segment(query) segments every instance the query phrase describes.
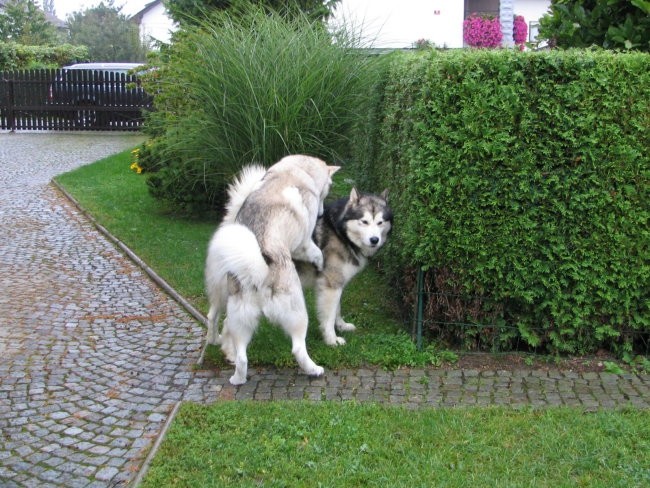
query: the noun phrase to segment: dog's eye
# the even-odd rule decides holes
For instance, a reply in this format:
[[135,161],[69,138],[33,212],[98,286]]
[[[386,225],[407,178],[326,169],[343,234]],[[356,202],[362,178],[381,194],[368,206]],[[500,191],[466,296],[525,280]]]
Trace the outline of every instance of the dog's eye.
[[377,222],[378,227],[379,226],[382,226],[383,225],[383,221],[381,221]]
[[361,222],[361,224],[365,225],[369,225],[369,224],[368,220],[362,219]]

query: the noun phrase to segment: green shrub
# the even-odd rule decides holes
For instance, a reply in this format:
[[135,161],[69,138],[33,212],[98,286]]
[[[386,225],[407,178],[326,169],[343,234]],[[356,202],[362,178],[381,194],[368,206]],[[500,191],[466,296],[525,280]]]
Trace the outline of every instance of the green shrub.
[[[366,188],[390,187],[397,225],[388,250],[392,280],[405,283],[412,296],[414,269],[420,265],[428,270],[427,285],[436,300],[428,305],[430,326],[439,330],[438,320],[495,325],[493,343],[506,347],[521,339],[531,347],[546,347],[554,351],[581,352],[627,341],[635,330],[650,332],[650,57],[646,54],[619,54],[578,51],[531,53],[475,50],[394,55],[383,92],[377,99],[379,118],[360,135],[378,134],[373,144],[359,145],[357,171]],[[454,335],[454,325],[448,324],[447,333]]]
[[6,43],[0,42],[0,71],[9,70],[34,69],[43,68],[57,68],[71,63],[88,61],[88,49],[84,46],[74,46],[67,44],[56,46],[29,46],[10,42]]
[[551,0],[548,13],[540,20],[539,39],[549,39],[552,45],[562,48],[578,48],[596,46],[608,49],[650,51],[650,2],[642,0]]
[[218,12],[197,27],[189,27],[178,35],[173,46],[159,57],[159,69],[152,73],[147,90],[157,94],[156,111],[148,119],[148,129],[155,138],[153,153],[159,160],[154,163],[144,162],[144,166],[159,169],[148,180],[153,194],[185,206],[220,206],[231,178],[243,165],[253,162],[269,165],[289,153],[307,153],[330,160],[344,159],[348,151],[348,131],[356,119],[372,78],[368,72],[373,60],[356,49],[354,37],[338,33],[335,42],[322,24],[300,16],[288,18],[258,8],[254,8],[232,18],[227,12]]

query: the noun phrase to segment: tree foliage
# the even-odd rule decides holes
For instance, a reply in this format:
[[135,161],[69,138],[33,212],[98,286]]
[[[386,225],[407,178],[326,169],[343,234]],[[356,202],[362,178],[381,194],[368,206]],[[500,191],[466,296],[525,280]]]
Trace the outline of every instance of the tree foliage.
[[636,50],[650,52],[650,1],[646,0],[551,0],[550,12],[540,20],[540,37],[551,40],[551,45],[563,48],[599,46],[608,49],[615,49]]
[[97,6],[81,12],[76,12],[67,18],[69,28],[70,42],[75,45],[84,45],[88,46],[90,57],[92,61],[113,62],[137,62],[145,60],[147,50],[140,37],[138,26],[129,20],[127,16],[121,13],[121,7],[115,7],[112,0],[106,3],[102,2]]
[[196,25],[204,18],[206,13],[212,10],[238,9],[251,4],[267,7],[274,10],[290,13],[293,11],[305,13],[309,18],[316,20],[326,19],[340,0],[165,0],[165,6],[174,20],[180,24]]
[[58,43],[58,35],[54,26],[46,19],[45,14],[36,4],[34,0],[10,0],[4,7],[4,11],[0,12],[0,41],[11,42],[28,45],[46,45]]

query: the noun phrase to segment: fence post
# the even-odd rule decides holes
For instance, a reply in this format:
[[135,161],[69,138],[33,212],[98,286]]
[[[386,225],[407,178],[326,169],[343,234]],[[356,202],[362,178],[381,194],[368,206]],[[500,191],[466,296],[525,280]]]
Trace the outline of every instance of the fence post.
[[15,82],[12,76],[8,81],[8,115],[10,126],[10,131],[14,133],[16,129],[15,110],[15,105],[14,84]]
[[417,285],[416,324],[416,340],[417,350],[420,351],[422,350],[422,339],[424,299],[424,273],[421,266],[420,268],[419,266],[417,274]]

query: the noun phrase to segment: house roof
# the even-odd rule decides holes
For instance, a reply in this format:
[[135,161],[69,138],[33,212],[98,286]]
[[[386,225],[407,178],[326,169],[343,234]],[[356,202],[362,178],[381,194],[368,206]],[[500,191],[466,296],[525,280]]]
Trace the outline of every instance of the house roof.
[[58,28],[67,28],[67,26],[66,22],[51,14],[47,12],[45,12],[45,16],[48,22],[49,22]]
[[132,16],[131,19],[134,20],[139,23],[144,15],[150,10],[157,6],[157,5],[162,3],[162,0],[155,0],[145,5],[144,8]]

